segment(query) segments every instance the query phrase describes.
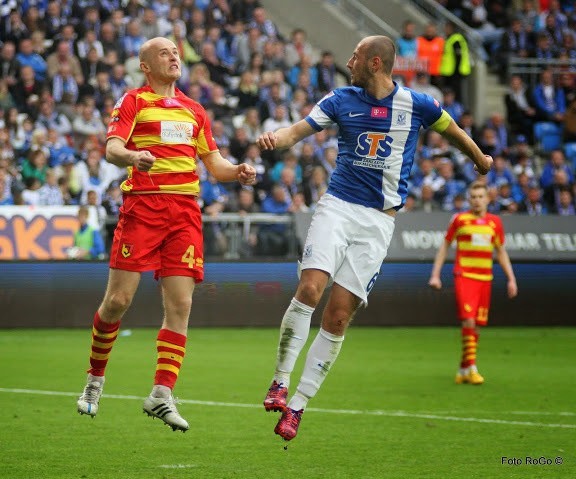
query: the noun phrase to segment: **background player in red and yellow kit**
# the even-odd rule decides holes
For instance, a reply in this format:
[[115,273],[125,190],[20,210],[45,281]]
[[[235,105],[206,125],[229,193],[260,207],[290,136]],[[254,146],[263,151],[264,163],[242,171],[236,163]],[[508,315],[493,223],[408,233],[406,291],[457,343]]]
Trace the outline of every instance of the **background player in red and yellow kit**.
[[518,291],[515,277],[509,256],[504,247],[504,232],[501,220],[498,216],[487,213],[488,195],[486,185],[480,182],[473,182],[469,188],[470,211],[457,214],[451,220],[445,238],[436,255],[429,283],[432,288],[441,289],[442,285],[440,275],[450,244],[456,239],[457,249],[454,267],[455,289],[458,316],[461,320],[463,348],[460,369],[456,376],[456,383],[482,384],[485,379],[477,372],[476,359],[478,339],[478,327],[487,325],[491,294],[493,254],[496,248],[497,258],[507,278],[507,291],[510,298],[516,297]]
[[111,350],[118,333],[121,319],[130,305],[139,283],[142,272],[153,270],[160,281],[164,310],[163,322],[157,338],[157,363],[153,389],[143,406],[145,412],[161,419],[175,430],[186,430],[190,427],[177,411],[172,394],[184,355],[188,322],[195,283],[203,280],[203,245],[201,212],[195,198],[199,195],[199,180],[196,170],[196,158],[200,158],[210,173],[219,181],[238,181],[246,186],[255,182],[255,169],[246,164],[234,165],[222,157],[212,136],[210,122],[203,107],[183,94],[174,84],[181,77],[181,64],[177,47],[169,40],[160,37],[144,42],[139,55],[140,67],[147,79],[147,85],[127,92],[115,105],[107,133],[106,157],[109,162],[128,169],[128,179],[121,184],[124,200],[111,249],[109,280],[103,301],[94,316],[90,362],[87,384],[77,403],[80,414],[96,415],[104,382],[104,373]]

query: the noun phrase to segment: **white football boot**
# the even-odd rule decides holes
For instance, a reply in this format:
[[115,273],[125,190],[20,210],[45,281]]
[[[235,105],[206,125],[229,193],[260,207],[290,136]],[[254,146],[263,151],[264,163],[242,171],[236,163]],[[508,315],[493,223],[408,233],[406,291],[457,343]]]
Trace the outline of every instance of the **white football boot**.
[[176,402],[169,389],[170,388],[161,388],[168,390],[168,394],[165,394],[164,397],[155,397],[158,388],[155,386],[153,393],[145,399],[143,406],[143,411],[150,416],[161,419],[166,424],[171,427],[173,431],[180,430],[185,433],[189,428],[189,424],[179,413],[176,406]]
[[89,415],[93,417],[97,414],[99,406],[99,401],[101,397],[105,380],[104,377],[94,376],[88,373],[87,383],[82,393],[77,402],[77,409],[79,413]]

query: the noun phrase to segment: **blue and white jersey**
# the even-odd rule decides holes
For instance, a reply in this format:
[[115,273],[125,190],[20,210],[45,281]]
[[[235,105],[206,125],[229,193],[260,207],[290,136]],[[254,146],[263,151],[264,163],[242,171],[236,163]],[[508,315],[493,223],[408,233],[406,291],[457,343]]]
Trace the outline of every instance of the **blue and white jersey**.
[[408,193],[408,179],[412,166],[420,128],[428,128],[441,118],[443,111],[439,103],[430,96],[396,85],[392,93],[384,99],[378,100],[367,94],[364,89],[352,86],[335,89],[317,103],[305,120],[318,131],[336,123],[339,128],[338,144],[339,150],[336,165],[329,184],[328,193],[349,202],[383,210],[402,207]]

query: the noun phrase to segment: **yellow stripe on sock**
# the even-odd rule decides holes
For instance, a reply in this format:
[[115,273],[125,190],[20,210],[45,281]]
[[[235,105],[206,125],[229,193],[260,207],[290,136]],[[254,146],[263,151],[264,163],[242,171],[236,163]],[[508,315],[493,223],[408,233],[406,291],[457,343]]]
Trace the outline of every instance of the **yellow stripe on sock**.
[[161,364],[157,364],[156,370],[164,370],[169,371],[177,375],[179,374],[179,368],[170,364],[160,363]]
[[99,331],[94,327],[93,326],[93,331],[92,331],[94,336],[106,339],[116,338],[118,334],[118,330],[116,330],[112,332],[107,333]]
[[183,359],[183,356],[175,353],[167,352],[161,351],[163,352],[158,352],[158,358],[169,359],[182,363]]
[[109,357],[110,353],[97,353],[93,351],[92,350],[90,357],[97,360],[107,360]]
[[185,353],[185,347],[178,346],[172,343],[164,342],[166,341],[157,340],[157,346],[160,347],[166,347],[180,351],[183,353]]

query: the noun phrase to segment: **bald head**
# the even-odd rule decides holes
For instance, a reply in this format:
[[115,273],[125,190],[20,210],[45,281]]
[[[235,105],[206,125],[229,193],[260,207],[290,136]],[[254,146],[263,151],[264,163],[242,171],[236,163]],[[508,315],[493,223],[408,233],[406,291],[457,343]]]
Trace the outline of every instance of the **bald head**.
[[382,71],[387,75],[391,75],[394,64],[396,52],[395,44],[389,37],[381,35],[376,36],[371,36],[367,37],[361,41],[365,49],[365,54],[368,59],[375,57],[379,57],[382,61]]
[[139,53],[139,58],[140,62],[149,62],[152,53],[156,52],[164,48],[171,50],[176,48],[175,44],[171,41],[163,37],[156,37],[146,41],[141,47]]

